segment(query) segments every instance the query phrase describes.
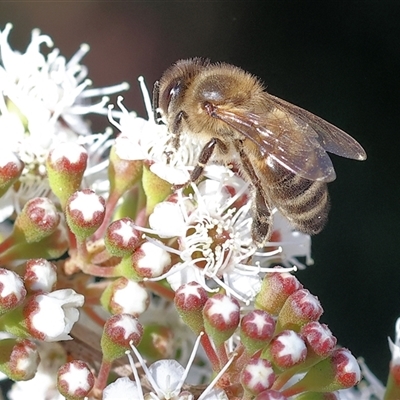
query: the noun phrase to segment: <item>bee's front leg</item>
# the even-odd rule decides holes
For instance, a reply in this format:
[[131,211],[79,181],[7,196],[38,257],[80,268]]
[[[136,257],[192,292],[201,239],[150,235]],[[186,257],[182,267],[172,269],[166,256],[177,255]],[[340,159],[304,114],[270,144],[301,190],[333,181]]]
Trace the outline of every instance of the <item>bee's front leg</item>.
[[191,182],[196,183],[201,177],[203,173],[205,167],[213,154],[217,145],[221,150],[222,152],[226,152],[227,149],[225,144],[220,140],[216,138],[212,138],[209,142],[207,142],[201,151],[198,160],[197,164],[193,170],[190,175],[190,179],[188,183],[177,185],[173,185],[173,190],[176,190],[186,186]]

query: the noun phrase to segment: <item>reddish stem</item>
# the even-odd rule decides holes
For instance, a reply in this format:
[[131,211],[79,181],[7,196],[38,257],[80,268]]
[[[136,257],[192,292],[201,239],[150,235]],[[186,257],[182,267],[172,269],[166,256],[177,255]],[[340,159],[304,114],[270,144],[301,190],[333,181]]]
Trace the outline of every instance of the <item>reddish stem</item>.
[[107,361],[103,359],[100,368],[95,385],[95,390],[99,390],[100,392],[106,387],[108,378],[111,368],[112,362],[108,361]]
[[201,343],[212,365],[212,367],[213,371],[218,372],[219,372],[220,368],[220,362],[214,349],[207,333],[203,333],[205,334],[201,336]]
[[118,201],[121,196],[121,194],[114,191],[114,192],[110,193],[110,194],[107,200],[106,207],[105,215],[103,221],[101,225],[94,234],[93,236],[93,240],[97,240],[103,237],[107,228],[110,223],[112,217],[116,206]]

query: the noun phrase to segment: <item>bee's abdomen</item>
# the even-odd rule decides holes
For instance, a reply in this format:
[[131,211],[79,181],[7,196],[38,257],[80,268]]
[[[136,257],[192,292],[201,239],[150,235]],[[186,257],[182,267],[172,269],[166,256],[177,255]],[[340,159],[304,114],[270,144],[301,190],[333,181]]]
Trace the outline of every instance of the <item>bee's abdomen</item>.
[[296,229],[309,234],[315,234],[321,231],[326,223],[329,209],[329,197],[326,183],[319,181],[311,181],[303,178],[281,167],[281,169],[273,181],[269,185],[269,191],[273,205],[277,207],[284,216],[289,219]]

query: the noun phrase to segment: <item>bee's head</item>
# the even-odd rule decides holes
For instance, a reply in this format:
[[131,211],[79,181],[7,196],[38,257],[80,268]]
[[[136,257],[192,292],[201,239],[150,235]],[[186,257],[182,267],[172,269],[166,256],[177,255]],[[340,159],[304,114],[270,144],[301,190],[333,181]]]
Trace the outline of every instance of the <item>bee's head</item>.
[[186,91],[194,77],[209,65],[209,60],[198,58],[192,58],[194,59],[180,60],[178,61],[165,71],[158,84],[158,108],[167,123],[172,120],[179,111],[185,96]]

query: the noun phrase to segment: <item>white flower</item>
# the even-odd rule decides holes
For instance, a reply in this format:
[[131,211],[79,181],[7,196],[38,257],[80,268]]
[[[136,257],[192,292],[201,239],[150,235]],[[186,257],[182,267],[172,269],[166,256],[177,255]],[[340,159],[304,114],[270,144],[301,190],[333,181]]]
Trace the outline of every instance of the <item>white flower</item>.
[[151,162],[150,168],[153,173],[172,184],[178,185],[188,183],[190,176],[189,172],[195,166],[202,147],[200,142],[198,142],[188,135],[183,134],[180,138],[180,142],[178,150],[172,145],[173,134],[168,131],[166,125],[157,124],[154,118],[149,95],[141,77],[140,82],[142,91],[148,116],[148,120],[137,117],[135,113],[129,113],[122,104],[122,99],[118,98],[118,104],[122,114],[118,122],[110,117],[110,122],[114,124],[121,132],[116,141],[116,150],[117,154],[121,159],[132,160],[146,160]]
[[260,284],[259,269],[249,270],[245,265],[257,249],[252,239],[251,232],[252,219],[249,214],[251,203],[247,184],[229,170],[223,167],[217,167],[219,172],[218,179],[206,179],[198,185],[192,184],[193,195],[184,196],[179,192],[176,203],[166,202],[158,204],[149,219],[150,228],[161,237],[178,237],[179,250],[171,250],[179,254],[182,261],[176,265],[164,276],[174,290],[183,284],[193,281],[200,283],[207,291],[213,290],[209,285],[211,280],[241,300],[246,301],[255,295]]
[[[197,339],[194,346],[186,368],[183,368],[175,359],[169,359],[157,361],[147,367],[142,357],[135,346],[131,345],[132,349],[140,364],[153,391],[149,393],[149,398],[156,400],[193,400],[194,396],[188,391],[183,391],[182,389],[194,359],[200,343],[201,334]],[[200,400],[227,400],[226,394],[221,390],[217,390],[213,389],[214,385],[223,374],[233,361],[232,357],[218,374],[212,382],[198,398]],[[136,398],[142,400],[144,399],[143,392],[140,383],[139,376],[131,355],[127,353],[136,383],[134,390],[138,390],[139,394]]]
[[84,302],[84,296],[77,294],[73,289],[62,289],[46,294],[40,294],[35,296],[31,299],[36,305],[35,309],[31,308],[31,314],[28,315],[30,332],[34,337],[39,337],[40,339],[48,342],[73,339],[69,334],[74,324],[79,318],[79,312],[77,308],[82,306]]
[[123,377],[116,380],[116,381],[108,385],[104,390],[102,400],[110,400],[131,399],[141,399],[140,395],[141,393],[137,387],[137,384],[127,377]]
[[[40,34],[39,30],[33,30],[31,42],[24,54],[11,49],[8,38],[12,25],[8,23],[0,35],[0,51],[1,55],[0,72],[0,128],[4,135],[2,146],[13,152],[26,164],[18,188],[12,187],[7,194],[0,199],[1,221],[10,216],[14,210],[19,211],[22,204],[34,197],[49,196],[50,192],[46,176],[45,162],[49,149],[60,143],[72,141],[85,145],[89,153],[88,168],[86,175],[89,184],[99,186],[99,176],[93,177],[95,173],[106,168],[108,161],[104,161],[104,153],[110,145],[109,134],[91,137],[90,126],[82,116],[89,113],[107,114],[106,104],[108,99],[105,95],[128,89],[126,83],[106,88],[88,89],[92,82],[87,78],[87,68],[79,63],[89,49],[89,45],[82,45],[76,54],[68,61],[60,54],[58,49],[54,49],[46,56],[39,51],[42,44],[50,48],[54,45],[49,36]],[[97,103],[91,104],[90,99],[102,97]],[[106,175],[103,171],[103,182]]]

